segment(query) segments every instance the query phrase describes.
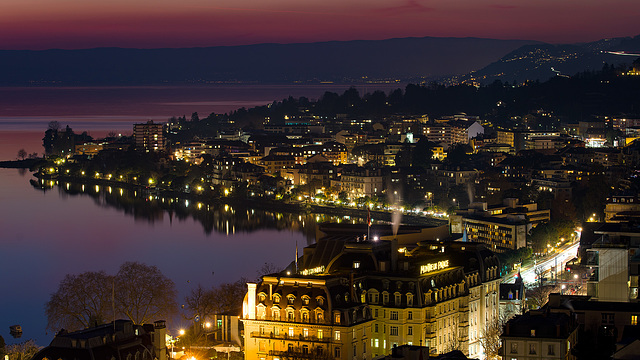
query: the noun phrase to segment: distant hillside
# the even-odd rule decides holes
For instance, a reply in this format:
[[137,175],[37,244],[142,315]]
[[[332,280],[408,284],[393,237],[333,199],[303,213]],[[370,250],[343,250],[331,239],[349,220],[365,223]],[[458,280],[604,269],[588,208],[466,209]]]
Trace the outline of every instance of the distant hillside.
[[504,56],[499,60],[479,70],[461,77],[453,77],[447,80],[452,82],[469,81],[476,81],[482,84],[489,84],[497,80],[504,82],[519,83],[529,80],[537,80],[544,81],[556,76],[571,76],[579,72],[601,70],[605,63],[616,65],[632,63],[637,57],[614,55],[605,51],[622,51],[640,53],[640,35],[635,37],[623,38],[605,39],[590,43],[562,45],[540,44],[525,45]]
[[101,48],[82,50],[0,51],[0,86],[29,85],[129,85],[228,82],[248,82],[279,83],[328,81],[339,82],[375,81],[386,79],[400,79],[406,81],[428,80],[449,75],[464,74],[484,67],[523,45],[537,43],[532,41],[483,39],[473,38],[405,38],[374,41],[350,41],[294,44],[267,44],[225,47],[166,49],[141,49]]

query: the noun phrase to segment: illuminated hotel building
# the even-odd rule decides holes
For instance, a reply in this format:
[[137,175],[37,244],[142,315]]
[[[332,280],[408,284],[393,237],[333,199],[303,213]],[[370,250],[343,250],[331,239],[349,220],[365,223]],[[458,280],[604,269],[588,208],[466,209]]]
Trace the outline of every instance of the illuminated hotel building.
[[472,357],[482,357],[483,350],[479,340],[484,326],[499,316],[498,286],[501,280],[498,275],[499,264],[496,256],[481,244],[462,242],[421,241],[399,246],[397,240],[357,241],[354,236],[328,236],[307,247],[299,261],[299,271],[293,264],[283,272],[264,276],[258,284],[249,283],[243,307],[243,317],[245,340],[245,359],[265,360],[324,357],[338,359],[370,359],[390,354],[394,346],[406,344],[428,346],[430,354],[442,354],[457,349]]

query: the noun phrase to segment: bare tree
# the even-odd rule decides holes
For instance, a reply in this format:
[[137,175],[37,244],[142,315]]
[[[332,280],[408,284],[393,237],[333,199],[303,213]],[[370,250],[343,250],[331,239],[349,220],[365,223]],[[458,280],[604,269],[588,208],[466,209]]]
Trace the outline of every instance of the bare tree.
[[25,149],[20,149],[17,154],[17,157],[22,160],[24,160],[27,156],[27,151],[26,153]]
[[60,284],[57,291],[51,295],[50,299],[45,306],[45,311],[48,321],[48,329],[55,331],[64,328],[70,331],[82,329],[98,323],[102,324],[112,316],[111,304],[113,277],[102,272],[86,272],[79,275],[67,274]]
[[194,317],[199,316],[203,321],[212,315],[216,313],[217,304],[217,299],[215,291],[212,289],[204,289],[200,283],[196,288],[191,290],[191,293],[185,297],[186,310],[190,312],[186,315],[187,319],[196,321]]
[[497,316],[491,321],[485,324],[484,328],[481,331],[481,336],[479,340],[484,350],[485,355],[487,360],[496,359],[500,358],[500,353],[501,341],[500,337],[503,331],[503,327],[506,322],[505,318],[501,316]]
[[459,331],[457,325],[454,327],[456,334],[451,334],[451,335],[447,340],[445,343],[444,352],[447,353],[456,350],[461,350],[461,345],[462,347],[463,343],[460,339],[458,332]]
[[177,307],[176,298],[177,292],[173,281],[163,275],[157,267],[135,262],[125,262],[120,268],[115,277],[116,286],[115,299],[118,310],[125,316],[136,324],[143,324],[160,319],[167,319],[177,312]]
[[527,291],[526,295],[531,305],[531,309],[536,309],[541,307],[547,303],[549,295],[556,290],[556,286],[537,286]]
[[55,331],[64,328],[69,331],[77,330],[111,321],[115,316],[127,318],[137,324],[142,324],[161,319],[169,319],[177,310],[175,284],[155,267],[135,262],[127,262],[122,265],[115,277],[102,272],[86,272],[79,275],[68,274],[61,282],[57,291],[52,294],[45,307],[46,314],[48,319],[48,329]]
[[241,312],[242,304],[246,292],[248,279],[242,278],[234,283],[224,283],[215,289],[215,296],[218,300],[216,307],[216,313]]
[[51,130],[57,131],[61,129],[61,124],[57,121],[50,121],[48,124],[48,129]]
[[269,262],[265,262],[259,270],[257,270],[258,278],[258,282],[262,276],[272,274],[280,271],[280,269],[273,263]]
[[28,340],[21,343],[6,346],[6,351],[9,360],[29,360],[41,349],[36,344],[34,340]]

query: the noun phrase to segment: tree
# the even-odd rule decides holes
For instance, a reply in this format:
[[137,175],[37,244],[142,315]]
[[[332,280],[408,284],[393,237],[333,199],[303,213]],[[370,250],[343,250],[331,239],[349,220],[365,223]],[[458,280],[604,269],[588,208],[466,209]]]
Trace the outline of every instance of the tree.
[[29,360],[41,349],[36,344],[34,340],[28,340],[21,343],[11,345],[7,346],[6,350],[9,360]]
[[25,149],[20,149],[17,154],[17,157],[22,160],[24,160],[27,156],[27,151],[26,153]]
[[86,272],[79,275],[67,274],[60,284],[57,291],[51,295],[50,299],[45,306],[45,311],[48,321],[47,328],[55,332],[62,328],[73,331],[88,327],[97,323],[101,324],[112,317],[112,304],[111,300],[112,294],[113,277],[102,272]]
[[[198,316],[203,320],[215,314],[216,300],[214,291],[210,290],[204,289],[200,283],[196,288],[191,290],[191,293],[185,297],[185,305],[190,314],[190,315],[186,317],[195,321],[195,317]],[[197,326],[196,329],[200,329]]]
[[445,343],[444,352],[446,353],[457,350],[461,350],[461,348],[463,344],[458,333],[459,331],[457,324],[453,327],[454,331],[453,329],[454,334],[450,334],[446,342]]
[[550,294],[556,290],[555,286],[544,286],[540,285],[533,288],[527,291],[526,296],[530,305],[530,309],[537,309],[541,307],[547,303]]
[[0,359],[4,359],[4,357],[6,353],[6,344],[4,339],[1,335],[0,337]]
[[122,264],[118,272],[115,277],[116,288],[115,299],[118,309],[121,313],[136,324],[144,324],[155,320],[170,318],[177,310],[176,296],[177,292],[173,281],[163,275],[157,267],[135,262],[127,262]]
[[501,341],[500,337],[503,331],[503,327],[506,322],[505,318],[501,316],[497,316],[491,321],[486,323],[484,327],[481,330],[481,335],[479,339],[484,351],[487,360],[496,359],[500,358],[500,353]]
[[258,277],[258,281],[262,276],[272,274],[280,271],[276,265],[270,262],[265,262],[262,267],[258,270],[257,269]]
[[57,290],[46,304],[45,309],[48,321],[47,328],[53,331],[63,328],[69,331],[73,331],[105,323],[117,317],[125,317],[137,324],[142,324],[157,320],[170,318],[177,310],[175,285],[155,267],[135,262],[127,262],[121,266],[116,276],[109,275],[102,271],[98,272],[87,272],[77,275],[67,274],[60,284]]
[[57,121],[50,121],[48,124],[48,130],[52,130],[57,132],[57,131],[61,129],[61,126],[59,122]]
[[216,307],[217,313],[222,314],[222,313],[237,312],[242,308],[242,303],[246,292],[248,279],[243,278],[233,283],[224,283],[215,289],[215,296],[218,300]]

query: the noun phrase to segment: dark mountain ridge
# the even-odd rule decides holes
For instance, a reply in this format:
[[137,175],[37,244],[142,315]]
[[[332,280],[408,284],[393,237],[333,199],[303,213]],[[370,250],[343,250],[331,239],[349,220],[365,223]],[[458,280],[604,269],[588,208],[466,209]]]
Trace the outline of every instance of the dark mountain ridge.
[[447,82],[473,82],[483,84],[489,84],[497,80],[512,83],[521,83],[527,81],[544,81],[557,76],[572,76],[580,72],[601,70],[605,64],[614,65],[631,64],[637,57],[612,54],[611,52],[618,51],[640,53],[640,35],[632,37],[604,39],[589,43],[571,44],[527,44],[511,52],[492,64],[461,77],[454,77],[447,79]]
[[506,54],[525,45],[538,42],[523,40],[503,40],[472,38],[445,38],[425,37],[421,38],[402,38],[383,40],[342,41],[290,44],[267,44],[198,48],[154,49],[102,48],[75,50],[0,50],[0,85],[7,86],[32,85],[139,85],[226,82],[284,83],[329,81],[334,82],[424,81],[449,75],[464,74],[483,67],[499,59]]

